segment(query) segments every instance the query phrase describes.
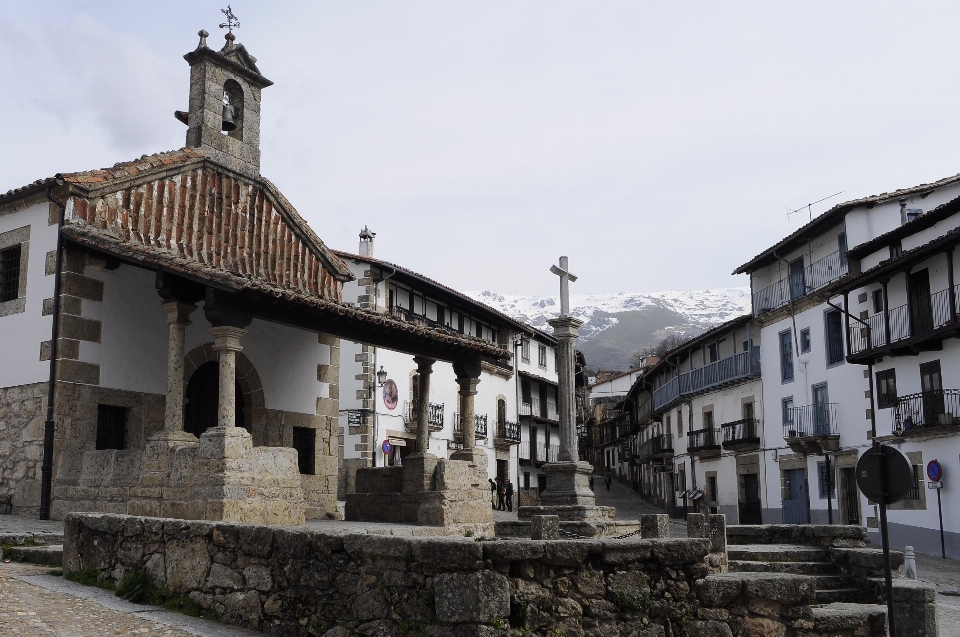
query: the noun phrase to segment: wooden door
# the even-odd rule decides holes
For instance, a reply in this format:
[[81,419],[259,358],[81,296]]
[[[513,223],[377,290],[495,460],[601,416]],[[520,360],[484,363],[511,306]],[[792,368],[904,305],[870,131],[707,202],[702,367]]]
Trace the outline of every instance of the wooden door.
[[788,498],[783,501],[784,523],[791,524],[809,524],[809,508],[808,504],[806,470],[801,468],[788,470],[784,473],[787,481],[786,490]]
[[790,275],[791,297],[795,299],[804,296],[806,292],[805,271],[804,272],[803,258],[801,257],[790,263]]
[[741,476],[743,491],[743,500],[740,504],[739,519],[739,524],[762,524],[762,508],[760,496],[759,482],[759,478],[758,474],[745,474]]
[[913,337],[933,330],[933,316],[930,292],[929,274],[927,269],[909,274],[909,286],[910,290],[909,299],[911,322],[911,334]]
[[921,382],[923,409],[923,426],[939,426],[940,415],[944,413],[945,409],[940,360],[920,365]]

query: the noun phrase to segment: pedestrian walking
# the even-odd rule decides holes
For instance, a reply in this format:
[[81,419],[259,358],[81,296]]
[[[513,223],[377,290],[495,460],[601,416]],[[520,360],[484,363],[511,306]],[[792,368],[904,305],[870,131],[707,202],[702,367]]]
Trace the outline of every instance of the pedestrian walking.
[[589,478],[589,486],[592,492],[594,489],[594,477],[592,474]]
[[506,494],[505,485],[503,481],[498,478],[497,505],[497,510],[504,511],[506,506],[505,501]]
[[492,508],[496,510],[496,498],[497,486],[496,482],[492,479],[488,478],[488,482],[490,483],[491,503]]
[[514,487],[511,482],[509,478],[506,480],[505,494],[507,511],[512,512],[513,505]]
[[605,477],[605,482],[607,490],[610,491],[611,487],[612,480],[610,474],[607,474],[606,479]]

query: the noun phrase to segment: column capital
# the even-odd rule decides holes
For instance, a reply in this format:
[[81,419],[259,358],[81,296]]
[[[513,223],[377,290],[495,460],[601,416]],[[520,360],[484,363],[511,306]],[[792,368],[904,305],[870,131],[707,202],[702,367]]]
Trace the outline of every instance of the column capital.
[[464,376],[457,376],[456,381],[459,386],[459,395],[464,396],[468,395],[472,396],[477,394],[477,385],[481,382],[479,378]]
[[161,303],[161,307],[166,314],[166,323],[171,324],[190,325],[189,315],[197,309],[196,304],[179,301],[167,301]]
[[244,329],[228,326],[219,326],[210,328],[211,333],[215,339],[213,349],[218,351],[223,350],[227,350],[237,352],[241,351],[240,340],[248,331]]
[[437,359],[416,356],[413,360],[417,364],[418,368],[418,374],[431,374],[433,370],[432,368]]
[[578,330],[583,324],[583,321],[569,316],[562,316],[555,319],[548,320],[548,324],[554,329],[554,334],[557,338],[568,337],[575,338],[579,337]]

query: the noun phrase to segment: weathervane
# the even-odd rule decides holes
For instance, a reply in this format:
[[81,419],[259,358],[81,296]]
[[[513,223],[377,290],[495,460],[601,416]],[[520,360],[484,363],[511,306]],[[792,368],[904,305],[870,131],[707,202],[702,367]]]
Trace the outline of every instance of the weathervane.
[[228,28],[228,32],[232,34],[232,28],[239,28],[240,26],[239,20],[237,18],[233,13],[230,5],[228,5],[227,9],[222,9],[221,11],[227,18],[227,22],[219,25],[219,28]]

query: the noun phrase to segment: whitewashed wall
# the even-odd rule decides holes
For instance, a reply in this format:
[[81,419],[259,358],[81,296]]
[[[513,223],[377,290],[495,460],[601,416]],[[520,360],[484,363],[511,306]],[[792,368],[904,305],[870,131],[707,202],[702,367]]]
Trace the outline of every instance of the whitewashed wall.
[[43,300],[54,296],[54,277],[45,275],[46,253],[56,250],[57,226],[48,225],[49,203],[42,202],[19,211],[0,216],[0,234],[29,225],[30,231],[25,312],[0,317],[0,388],[48,381],[49,377],[49,361],[40,361],[40,343],[51,340],[52,316],[42,316]]

